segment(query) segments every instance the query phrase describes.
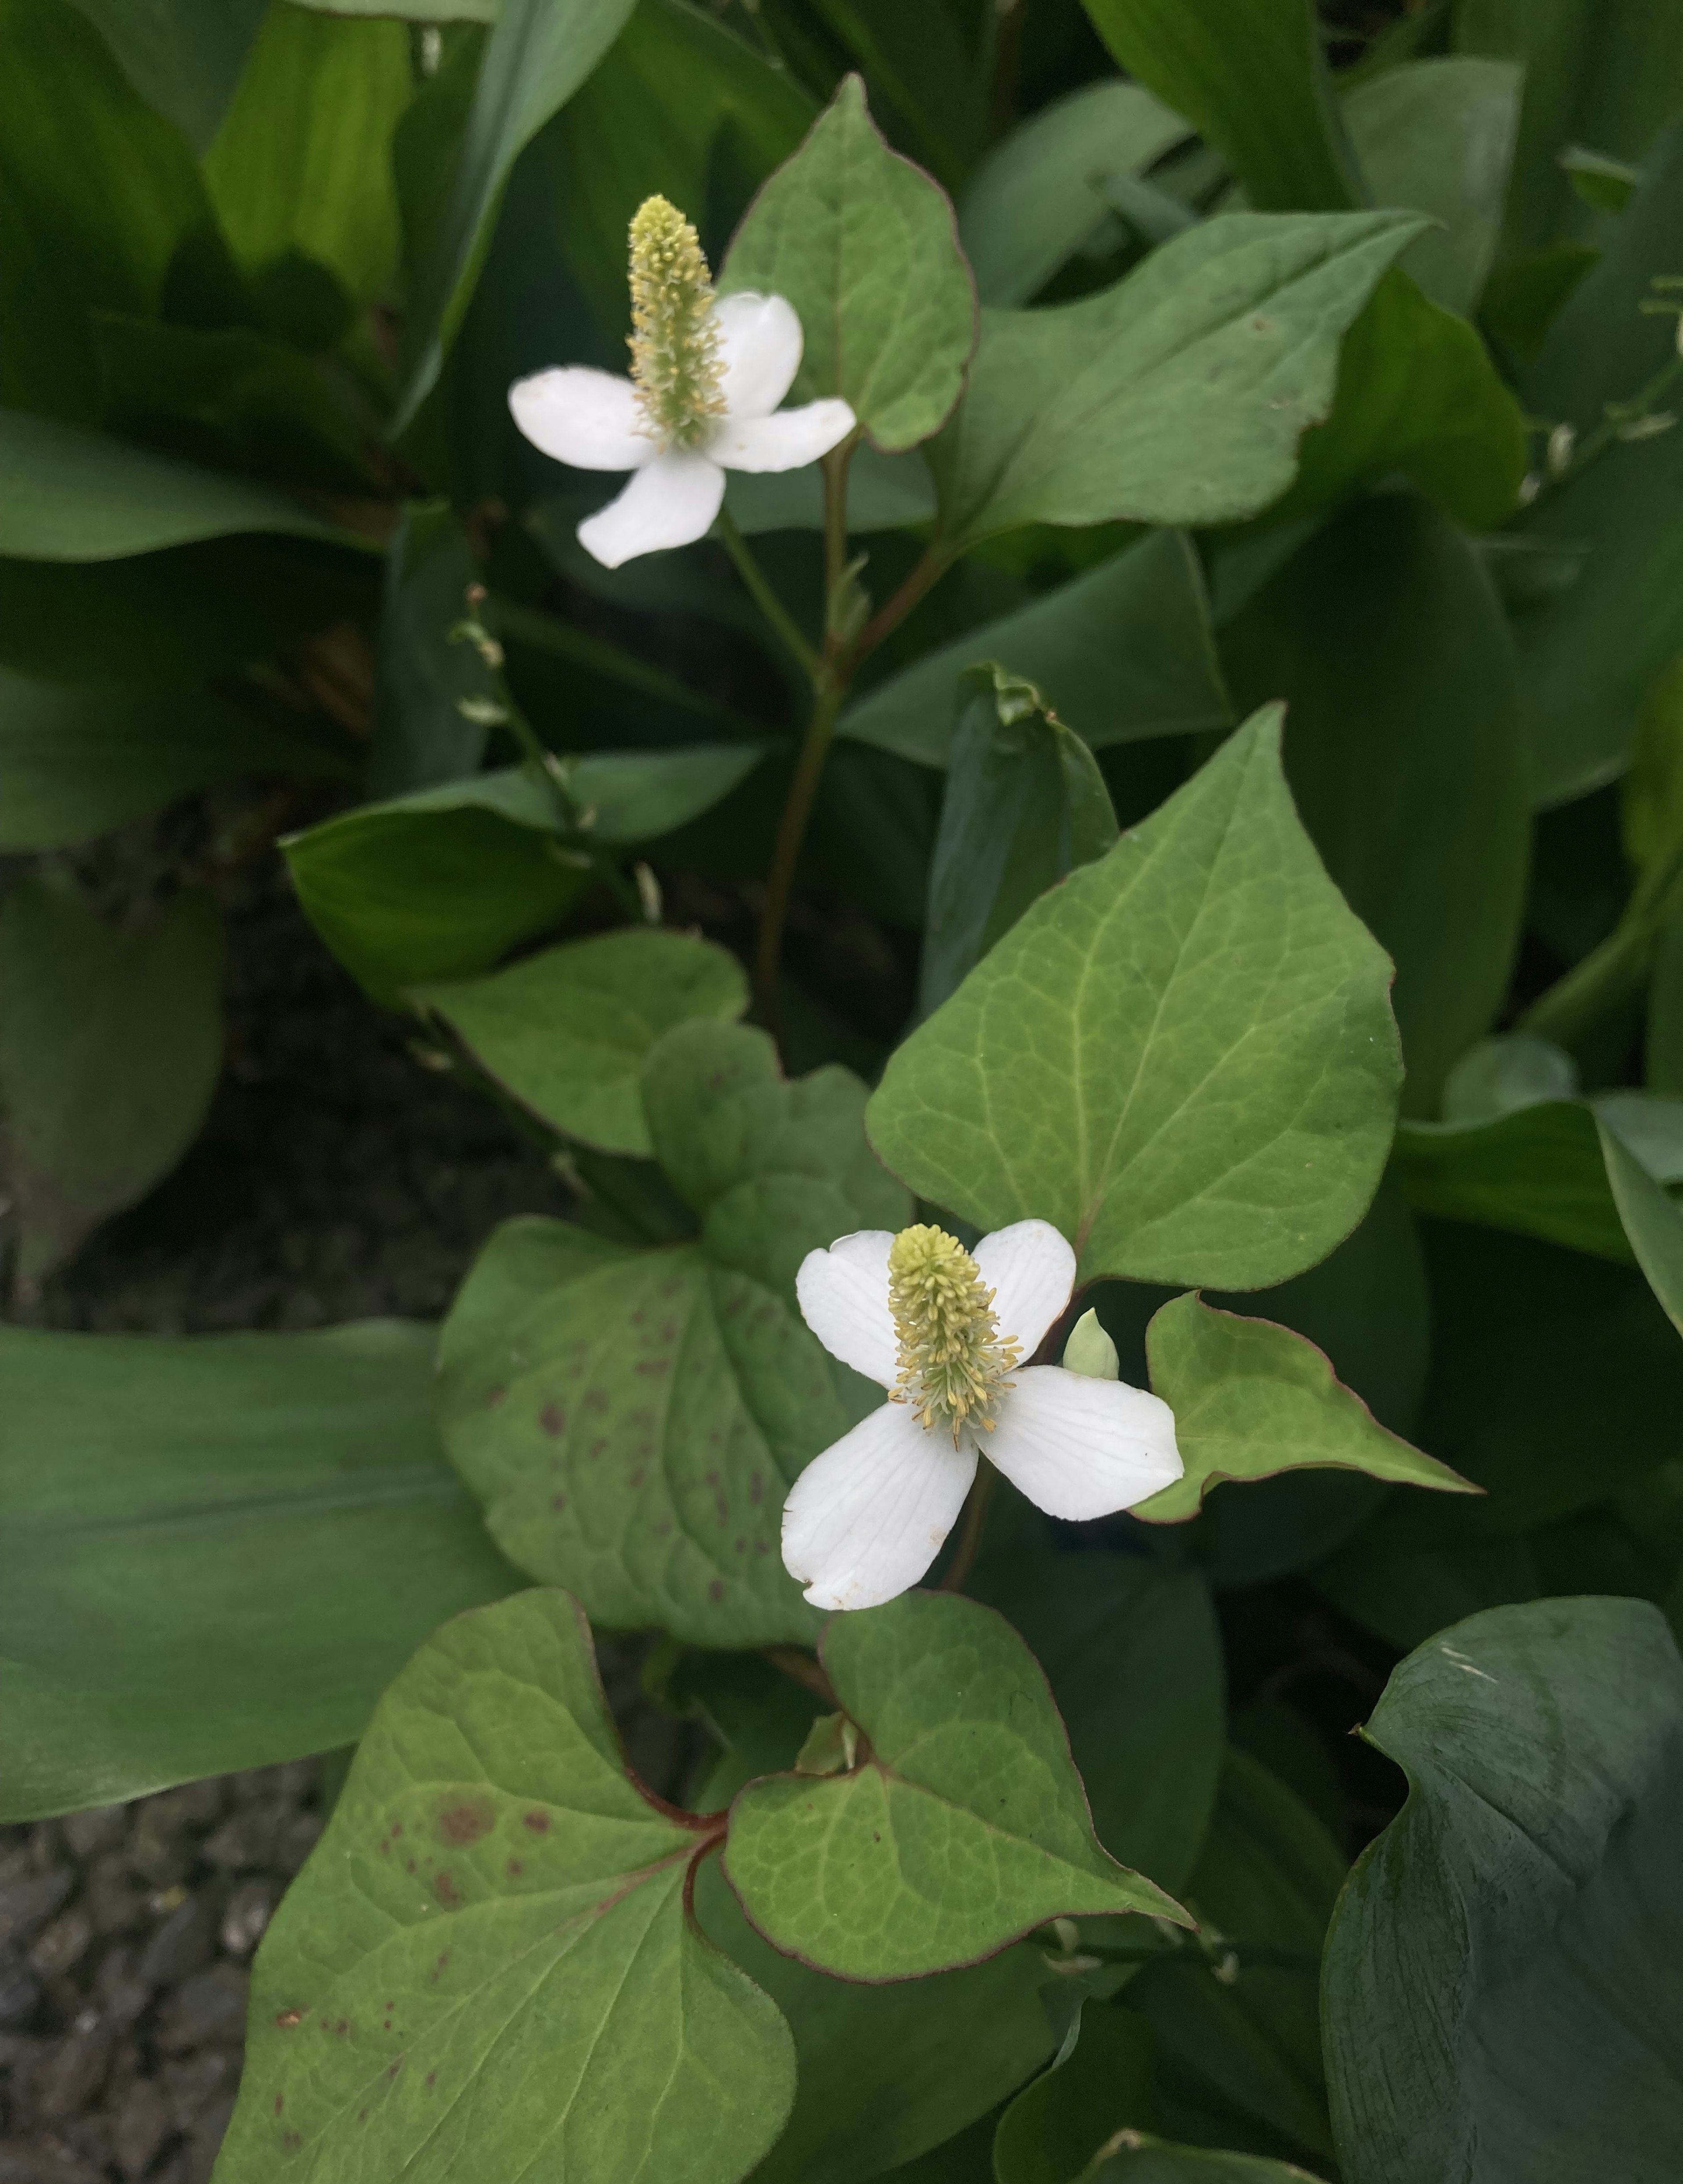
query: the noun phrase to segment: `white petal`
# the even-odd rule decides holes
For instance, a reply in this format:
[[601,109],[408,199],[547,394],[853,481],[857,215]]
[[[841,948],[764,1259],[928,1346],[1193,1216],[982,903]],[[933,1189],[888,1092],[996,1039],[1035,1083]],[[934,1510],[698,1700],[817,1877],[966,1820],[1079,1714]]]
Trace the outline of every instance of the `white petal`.
[[585,366],[549,370],[516,382],[510,388],[508,399],[515,423],[525,437],[548,455],[580,469],[614,471],[640,469],[653,460],[658,451],[655,441],[640,429],[642,419],[631,380]]
[[721,298],[714,309],[720,335],[719,354],[723,372],[722,391],[729,416],[744,418],[765,417],[777,407],[794,379],[802,356],[803,334],[800,319],[791,304],[781,296],[744,292]]
[[861,1609],[884,1603],[916,1585],[927,1571],[959,1513],[976,1471],[976,1452],[967,1446],[955,1451],[949,1434],[922,1429],[910,1407],[887,1402],[812,1462],[797,1480],[786,1502],[783,1526],[783,1558],[813,1605],[831,1609]]
[[1002,1335],[1017,1340],[1023,1364],[1033,1357],[1049,1329],[1067,1305],[1073,1287],[1077,1261],[1073,1248],[1057,1229],[1044,1220],[1031,1217],[984,1236],[972,1254],[984,1283],[995,1291],[994,1309]]
[[777,472],[804,467],[828,452],[852,432],[856,420],[849,404],[839,399],[825,399],[766,416],[742,418],[727,415],[716,429],[706,446],[710,457],[730,470],[759,472]]
[[888,1254],[894,1239],[892,1231],[862,1231],[842,1237],[827,1250],[815,1250],[806,1256],[796,1274],[797,1297],[805,1320],[831,1354],[886,1388],[897,1379],[897,1343],[889,1300]]
[[1074,1521],[1089,1519],[1131,1507],[1181,1477],[1184,1467],[1176,1446],[1173,1412],[1160,1398],[1123,1383],[1093,1379],[1054,1366],[1020,1371],[1001,1402],[995,1429],[978,1438],[984,1454],[1031,1501],[1051,1516]]
[[615,499],[578,526],[577,538],[599,562],[611,569],[638,555],[688,544],[705,535],[718,512],[724,490],[724,472],[705,454],[669,448],[639,471]]

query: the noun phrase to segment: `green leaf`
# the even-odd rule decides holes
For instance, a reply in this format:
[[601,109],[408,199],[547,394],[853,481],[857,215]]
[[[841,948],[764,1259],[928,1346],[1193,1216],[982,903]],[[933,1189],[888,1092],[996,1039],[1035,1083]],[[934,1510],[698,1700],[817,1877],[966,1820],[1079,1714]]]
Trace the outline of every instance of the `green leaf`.
[[474,647],[450,638],[463,615],[468,586],[478,580],[479,570],[461,523],[448,501],[410,502],[388,549],[378,644],[376,719],[368,770],[370,794],[382,800],[461,779],[478,772],[487,728],[461,714],[460,700],[484,694],[488,677]]
[[1182,1479],[1135,1507],[1134,1514],[1151,1523],[1179,1523],[1195,1515],[1211,1488],[1225,1481],[1263,1479],[1300,1467],[1331,1467],[1356,1470],[1382,1479],[1459,1494],[1478,1490],[1457,1474],[1379,1425],[1359,1396],[1339,1381],[1323,1351],[1285,1327],[1213,1309],[1190,1292],[1161,1308],[1151,1322],[1148,1339],[1152,1389],[1174,1410],[1177,1440],[1186,1470]]
[[[301,904],[320,936],[376,999],[391,1005],[407,987],[483,972],[516,943],[554,928],[588,881],[588,861],[577,843],[564,844],[551,790],[521,767],[511,767],[359,807],[281,841]],[[570,793],[582,814],[595,814],[587,839],[613,846],[656,838],[706,810],[744,778],[762,755],[755,746],[697,745],[666,752],[603,752],[564,761]]]
[[918,1194],[988,1230],[1036,1214],[1077,1242],[1082,1282],[1102,1277],[1251,1288],[1281,1280],[1312,1264],[1353,1227],[1373,1194],[1390,1139],[1398,1065],[1386,960],[1338,897],[1297,822],[1279,767],[1278,711],[1257,716],[1155,815],[1035,906],[891,1059],[867,1116],[877,1150]]
[[800,315],[806,341],[792,393],[796,400],[838,396],[850,402],[866,435],[885,453],[909,448],[935,432],[957,402],[976,336],[975,287],[958,242],[950,202],[930,176],[890,149],[867,112],[862,81],[850,74],[796,152],[760,190],[737,233],[719,278],[722,293],[751,289],[785,296]]
[[429,1418],[433,1330],[393,1321],[315,1332],[187,1337],[78,1334],[0,1328],[0,1365],[8,1396],[0,1425],[0,1529],[9,1575],[0,1606],[0,1694],[10,1747],[2,1810],[12,1820],[133,1797],[180,1781],[298,1758],[354,1741],[391,1675],[441,1619],[505,1592],[520,1581],[486,1540],[470,1499],[445,1463]]
[[1413,61],[1389,69],[1354,86],[1344,101],[1343,112],[1351,142],[1375,203],[1424,210],[1442,225],[1413,243],[1401,264],[1429,298],[1446,308],[1471,316],[1495,256],[1519,121],[1523,73],[1510,62],[1459,55]]
[[1487,574],[1460,531],[1424,500],[1389,493],[1357,504],[1310,538],[1223,631],[1223,657],[1242,705],[1286,699],[1285,769],[1303,822],[1346,899],[1397,965],[1394,1003],[1408,1072],[1403,1104],[1413,1115],[1436,1115],[1448,1068],[1488,1028],[1506,996],[1519,934],[1530,849],[1530,805],[1512,637]]
[[214,225],[209,203],[187,143],[133,88],[85,15],[61,0],[5,0],[0,9],[0,42],[7,55],[7,114],[0,164],[0,403],[90,424],[100,415],[99,387],[88,337],[87,312],[95,308],[150,315],[158,309],[170,262],[185,241]]
[[1603,225],[1574,201],[1571,181],[1559,159],[1563,148],[1576,143],[1624,160],[1641,161],[1657,132],[1676,112],[1675,86],[1683,70],[1683,22],[1666,0],[1631,0],[1612,14],[1591,0],[1546,0],[1546,4],[1519,4],[1519,0],[1460,0],[1454,14],[1454,39],[1458,50],[1518,61],[1524,69],[1524,97],[1503,240],[1505,256],[1551,244],[1567,229],[1581,239],[1595,239]]
[[945,644],[939,645],[855,701],[841,717],[836,733],[936,766],[945,763],[952,730],[952,693],[961,671],[994,660],[1040,688],[1052,709],[1094,749],[1161,735],[1226,730],[1234,720],[1218,660],[1203,577],[1196,553],[1182,531],[1155,531],[1054,589]]
[[99,561],[144,554],[186,542],[263,531],[360,544],[272,488],[194,466],[109,437],[13,410],[0,410],[0,461],[8,476],[8,491],[0,509],[0,552],[20,558],[73,562]]
[[1509,1230],[1626,1263],[1632,1255],[1610,1192],[1594,1116],[1588,1105],[1571,1100],[1549,1100],[1486,1120],[1467,1123],[1405,1123],[1398,1129],[1390,1169],[1409,1204],[1418,1212]]
[[869,1741],[870,1756],[850,1774],[818,1780],[782,1774],[750,1784],[733,1802],[724,1867],[750,1921],[779,1949],[839,1976],[868,1981],[916,1977],[982,1958],[1056,1915],[1140,1911],[1184,1922],[1178,1906],[1150,1881],[1117,1864],[1098,1844],[1057,1712],[1034,1657],[1000,1617],[958,1595],[911,1592],[883,1607],[831,1618],[819,1653],[839,1701]]
[[1355,1867],[1329,1936],[1325,1970],[1327,2057],[1340,2166],[1351,2184],[1468,2174],[1474,2161],[1513,2177],[1597,2174],[1659,2184],[1683,2164],[1683,2120],[1666,2029],[1675,2020],[1678,1835],[1683,1825],[1683,1664],[1661,1615],[1646,1602],[1589,1598],[1494,1609],[1443,1632],[1396,1669],[1365,1734],[1408,1773],[1408,1803]]
[[[75,0],[81,13],[97,25],[134,89],[150,107],[181,128],[195,150],[202,153],[211,141],[230,100],[265,13],[266,0],[229,0],[207,6],[203,0],[158,0],[139,10],[120,0]],[[351,13],[355,0],[335,0],[335,12]]]
[[702,1938],[686,1912],[686,1878],[716,1833],[652,1797],[626,1771],[580,1611],[563,1595],[536,1593],[460,1618],[424,1645],[381,1701],[319,1848],[276,1915],[257,1962],[242,2093],[220,2162],[231,2184],[270,2176],[304,2150],[311,2176],[324,2181],[399,2171],[421,2183],[458,2175],[465,2159],[482,2177],[513,2178],[538,2166],[615,2184],[658,2176],[677,2184],[738,2184],[773,2142],[794,2096],[794,2049],[772,2001]]
[[1381,280],[1346,338],[1339,365],[1338,392],[1329,418],[1303,437],[1298,482],[1279,512],[1285,518],[1316,511],[1400,470],[1459,521],[1473,530],[1495,529],[1513,515],[1526,467],[1525,415],[1499,374],[1480,335],[1463,319],[1428,298],[1406,273],[1394,268]]
[[236,260],[254,275],[295,253],[327,268],[359,304],[379,299],[398,265],[398,207],[390,156],[393,132],[413,92],[409,34],[401,23],[320,14],[278,0],[265,14],[231,100],[204,159],[203,171]]
[[1077,2184],[1318,2184],[1318,2179],[1294,2164],[1240,2152],[1170,2143],[1149,2134],[1129,2131],[1077,2181]]
[[408,385],[392,428],[395,434],[409,426],[438,378],[444,354],[465,312],[510,174],[520,152],[582,85],[613,42],[631,12],[633,0],[504,0],[486,44],[449,188],[410,296],[405,330],[410,361]]
[[1323,1935],[1346,1873],[1346,1861],[1307,1807],[1249,1755],[1231,1747],[1224,1758],[1214,1821],[1185,1894],[1212,1954],[1185,1948],[1147,1966],[1129,1988],[1129,2002],[1149,2018],[1175,2070],[1160,2073],[1165,2127],[1176,2131],[1180,2103],[1198,2110],[1213,2103],[1268,2126],[1265,2148],[1331,2153],[1323,2085],[1318,1980]]
[[[1618,438],[1539,500],[1526,535],[1545,544],[1573,547],[1583,559],[1574,583],[1516,618],[1535,801],[1543,805],[1564,801],[1615,777],[1625,765],[1641,709],[1661,672],[1683,644],[1683,531],[1675,513],[1683,474],[1683,435],[1674,429],[1626,443]],[[1628,404],[1674,362],[1675,318],[1642,313],[1652,277],[1677,271],[1676,233],[1683,211],[1683,126],[1660,136],[1632,204],[1613,228],[1602,258],[1564,303],[1524,387],[1528,409],[1543,420],[1571,423],[1580,439],[1604,426],[1608,404]],[[1664,392],[1650,407],[1664,413],[1674,402]]]
[[1361,202],[1363,194],[1341,124],[1309,0],[1208,0],[1194,13],[1173,0],[1084,0],[1100,36],[1120,65],[1180,114],[1225,158],[1253,204],[1268,210],[1340,209]]
[[1627,1146],[1603,1116],[1597,1118],[1607,1178],[1626,1237],[1655,1295],[1674,1326],[1683,1334],[1683,1216],[1662,1184]]
[[545,1581],[566,1581],[599,1623],[627,1627],[657,1623],[690,1642],[733,1647],[810,1638],[820,1620],[783,1568],[778,1543],[783,1499],[801,1469],[880,1401],[880,1390],[831,1358],[799,1317],[793,1277],[804,1254],[861,1227],[900,1228],[911,1213],[906,1196],[872,1161],[861,1128],[864,1088],[838,1067],[785,1084],[764,1033],[693,1021],[665,1034],[644,1064],[647,1129],[665,1174],[702,1224],[696,1242],[652,1250],[616,1245],[557,1222],[510,1222],[495,1234],[460,1291],[444,1331],[440,1416],[450,1453],[485,1505],[493,1535],[519,1565]]
[[602,1150],[648,1158],[654,1152],[643,1112],[640,1070],[649,1050],[665,1030],[694,1017],[733,1022],[745,1011],[749,1000],[746,978],[734,958],[707,941],[671,931],[627,928],[554,947],[482,979],[412,989],[411,999],[444,1018],[487,1072],[554,1129]]
[[1076,2044],[1066,2047],[1051,2068],[1017,2096],[1002,2114],[993,2142],[995,2184],[1075,2184],[1119,2130],[1156,2122],[1156,2102],[1151,2083],[1152,2037],[1149,2022],[1134,2012],[1089,1999],[1080,2012]]
[[211,898],[198,893],[178,894],[162,922],[151,929],[118,933],[101,921],[69,883],[34,877],[13,888],[0,906],[0,1159],[17,1234],[16,1279],[27,1289],[69,1259],[101,1221],[135,1202],[175,1166],[198,1132],[220,1072],[222,1054],[220,921]]
[[560,239],[568,263],[601,326],[616,332],[628,321],[627,229],[638,206],[652,192],[664,195],[698,222],[705,250],[721,249],[754,188],[794,151],[813,120],[817,103],[800,83],[726,24],[681,0],[643,0],[600,64],[545,135],[544,144],[566,215]]
[[1377,213],[1337,215],[1229,214],[1209,220],[1159,248],[1121,282],[1079,301],[1032,312],[983,312],[981,340],[958,412],[932,448],[945,543],[955,552],[1000,531],[1036,521],[1079,526],[1119,519],[1196,526],[1247,517],[1278,498],[1296,476],[1299,437],[1331,410],[1340,340],[1391,259],[1423,226],[1414,214]]
[[[915,449],[894,455],[882,454],[867,440],[853,448],[848,466],[847,526],[850,535],[908,528],[931,522],[935,514],[934,488],[925,462]],[[816,465],[791,471],[759,473],[732,471],[727,476],[726,508],[745,536],[793,529],[822,530],[824,520],[823,472]]]
[[1107,236],[1116,226],[1104,192],[1104,184],[1116,175],[1139,176],[1190,135],[1189,123],[1139,85],[1112,79],[1085,85],[1034,114],[988,153],[968,181],[959,209],[960,234],[984,304],[1007,308],[1028,304],[1066,262],[1096,236]]
[[971,969],[1039,896],[1073,870],[1105,854],[1117,841],[1117,823],[1108,790],[1088,747],[1049,710],[1034,688],[991,666],[967,670],[961,679],[958,713],[930,879],[919,989],[919,1007],[926,1014],[948,998]]
[[351,762],[332,749],[301,741],[207,688],[191,688],[142,696],[121,691],[79,689],[16,677],[0,669],[0,851],[52,850],[82,841],[150,812],[198,788],[251,774],[335,778],[348,774]]

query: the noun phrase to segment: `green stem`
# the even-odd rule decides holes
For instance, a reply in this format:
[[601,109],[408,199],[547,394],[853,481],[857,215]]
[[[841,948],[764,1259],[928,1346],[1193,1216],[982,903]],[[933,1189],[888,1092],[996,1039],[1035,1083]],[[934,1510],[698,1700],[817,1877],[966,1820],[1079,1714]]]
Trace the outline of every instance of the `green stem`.
[[781,1049],[783,1044],[779,978],[783,933],[795,871],[829,746],[843,693],[841,686],[825,677],[818,684],[815,704],[780,817],[761,923],[754,983],[761,1018]]
[[995,1479],[993,1468],[984,1461],[979,1466],[966,1502],[962,1529],[952,1561],[937,1588],[943,1592],[961,1592],[972,1571],[983,1536]]
[[736,523],[727,510],[722,506],[714,527],[747,588],[764,617],[806,675],[816,681],[820,666],[818,656],[772,588]]

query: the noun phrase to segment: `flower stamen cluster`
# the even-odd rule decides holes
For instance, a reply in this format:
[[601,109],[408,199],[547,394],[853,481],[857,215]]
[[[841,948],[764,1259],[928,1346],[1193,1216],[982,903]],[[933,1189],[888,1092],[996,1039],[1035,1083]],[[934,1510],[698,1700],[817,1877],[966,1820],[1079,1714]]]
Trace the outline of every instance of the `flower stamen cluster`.
[[692,449],[701,445],[726,410],[713,285],[695,228],[670,202],[657,194],[643,202],[630,226],[630,286],[634,332],[630,338],[637,402],[647,433],[661,446]]
[[995,1291],[984,1284],[977,1262],[955,1238],[933,1225],[917,1225],[899,1232],[889,1252],[889,1304],[896,1334],[899,1376],[889,1399],[914,1406],[922,1427],[949,1426],[956,1448],[965,1429],[993,1431],[1000,1394],[1013,1384],[1008,1376],[1018,1362],[1018,1344],[1000,1335],[994,1305]]

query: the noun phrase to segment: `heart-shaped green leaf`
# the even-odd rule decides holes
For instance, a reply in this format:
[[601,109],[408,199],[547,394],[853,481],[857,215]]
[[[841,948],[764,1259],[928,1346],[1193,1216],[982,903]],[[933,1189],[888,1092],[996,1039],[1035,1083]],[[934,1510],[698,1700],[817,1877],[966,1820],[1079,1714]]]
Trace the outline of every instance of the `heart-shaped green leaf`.
[[449,1623],[415,1655],[381,1702],[321,1843],[274,1919],[258,1958],[242,2096],[219,2166],[232,2184],[297,2170],[324,2184],[399,2173],[421,2184],[464,2173],[500,2184],[539,2171],[621,2184],[659,2175],[676,2184],[738,2184],[774,2142],[794,2096],[794,2057],[789,2030],[772,2001],[700,1935],[686,1910],[686,1879],[717,1828],[660,1803],[628,1774],[603,1696],[583,1615],[564,1594],[530,1593]]
[[883,1607],[833,1617],[819,1652],[839,1700],[869,1742],[853,1771],[819,1780],[789,1774],[750,1784],[732,1805],[724,1868],[750,1920],[777,1948],[841,1977],[870,1981],[916,1977],[979,1960],[1054,1916],[1140,1911],[1186,1923],[1184,1913],[1150,1880],[1119,1865],[1099,1846],[1066,1736],[1044,1675],[1018,1635],[993,1612],[956,1595],[911,1592]]
[[655,1042],[676,1023],[698,1018],[731,1021],[741,1016],[748,1003],[747,981],[735,959],[704,939],[665,930],[632,928],[554,947],[483,978],[414,989],[411,998],[437,1013],[454,1028],[483,1067],[527,1106],[563,1134],[606,1151],[649,1158],[653,1150],[642,1110],[641,1065]]
[[765,185],[744,218],[721,274],[721,292],[755,290],[783,296],[795,307],[805,332],[805,349],[793,391],[796,399],[839,396],[850,403],[865,433],[883,452],[906,448],[934,433],[956,403],[976,335],[975,287],[958,242],[951,202],[930,176],[889,148],[867,113],[862,81],[850,74],[798,150]]
[[1190,1293],[1162,1307],[1151,1323],[1147,1339],[1153,1390],[1174,1409],[1177,1441],[1185,1468],[1183,1478],[1134,1507],[1134,1514],[1152,1523],[1179,1523],[1195,1515],[1209,1490],[1222,1482],[1267,1478],[1293,1468],[1335,1467],[1392,1481],[1463,1494],[1479,1490],[1457,1474],[1380,1425],[1357,1395],[1338,1381],[1329,1359],[1316,1346],[1285,1327],[1217,1310]]
[[1247,517],[1280,496],[1296,475],[1299,437],[1331,408],[1340,338],[1393,258],[1425,225],[1418,216],[1396,212],[1334,214],[1227,214],[1211,220],[1161,247],[1122,282],[1073,304],[1028,312],[984,312],[981,341],[958,411],[929,452],[940,498],[942,535],[954,552],[1000,531],[1034,521],[1080,526],[1118,519],[1194,526]]
[[1359,1861],[1340,1901],[1326,1945],[1324,1988],[1327,2062],[1340,2171],[1353,2184],[1411,2184],[1483,2171],[1493,2177],[1597,2176],[1660,2184],[1683,2168],[1683,2120],[1675,2063],[1678,1935],[1683,1908],[1677,1847],[1683,1825],[1683,1664],[1662,1616],[1645,1602],[1589,1597],[1495,1608],[1441,1633],[1395,1670],[1365,1735],[1408,1771],[1406,1808]]
[[1279,767],[1279,714],[1259,713],[1178,794],[1107,854],[1040,900],[891,1059],[867,1116],[872,1142],[918,1195],[989,1230],[1031,1215],[1046,1218],[1077,1244],[1083,1282],[1104,1276],[1246,1289],[1280,1281],[1315,1262],[1353,1228],[1373,1195],[1390,1139],[1399,1067],[1386,958],[1338,896],[1301,827]]
[[811,1636],[820,1620],[783,1568],[778,1547],[782,1502],[800,1470],[880,1401],[880,1391],[828,1356],[800,1318],[792,1284],[804,1254],[861,1227],[899,1228],[911,1215],[906,1195],[878,1166],[863,1139],[863,1086],[839,1067],[784,1084],[764,1033],[694,1022],[666,1034],[644,1063],[644,1112],[665,1174],[702,1222],[697,1241],[651,1251],[617,1245],[557,1221],[518,1220],[497,1231],[462,1289],[443,1333],[441,1417],[449,1451],[483,1503],[493,1534],[514,1561],[541,1580],[566,1584],[605,1624],[659,1624],[702,1645],[747,1646]]

